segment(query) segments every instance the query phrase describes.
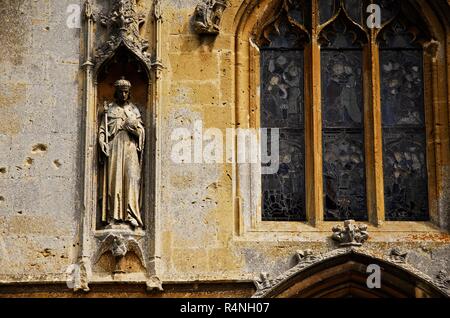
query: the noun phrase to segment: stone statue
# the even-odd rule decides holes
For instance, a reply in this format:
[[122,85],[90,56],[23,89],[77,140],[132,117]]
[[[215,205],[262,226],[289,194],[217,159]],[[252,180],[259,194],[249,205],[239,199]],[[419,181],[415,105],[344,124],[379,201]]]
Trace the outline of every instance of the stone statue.
[[103,157],[104,167],[102,205],[102,221],[112,227],[123,224],[129,224],[134,228],[143,227],[141,212],[141,174],[145,136],[145,131],[140,112],[137,107],[130,102],[130,93],[131,83],[123,78],[115,82],[115,102],[109,104],[105,102],[105,109],[99,132],[99,143]]

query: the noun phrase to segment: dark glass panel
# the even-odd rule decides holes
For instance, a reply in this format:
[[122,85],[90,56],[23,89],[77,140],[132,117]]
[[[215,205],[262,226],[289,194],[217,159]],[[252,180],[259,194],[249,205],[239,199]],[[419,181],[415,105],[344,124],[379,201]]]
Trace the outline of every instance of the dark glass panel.
[[383,24],[389,21],[395,17],[399,11],[400,7],[400,2],[402,1],[396,0],[375,0],[374,3],[380,6],[381,10],[381,20],[382,24]]
[[420,34],[414,33],[412,28],[408,27],[403,23],[397,20],[387,26],[383,31],[380,38],[380,47],[383,48],[393,49],[394,48],[413,48],[420,49],[421,47],[419,43],[418,44],[416,40]]
[[320,16],[320,23],[322,24],[326,22],[334,16],[337,12],[339,8],[339,0],[319,0]]
[[[303,46],[308,41],[309,35],[298,23],[305,20],[304,10],[299,1],[289,1],[284,2],[289,6],[283,6],[279,18],[265,28],[264,35],[260,40],[262,47],[260,51],[261,101],[260,119],[262,128],[280,128],[279,153],[280,164],[278,171],[273,174],[262,174],[262,221],[306,221],[305,200],[304,160],[305,156],[304,145],[304,69],[304,55]],[[270,130],[268,130],[267,149],[272,150],[271,144]]]
[[364,152],[364,136],[362,131],[347,132],[340,130],[335,131],[325,131],[323,135],[323,144],[324,150],[323,161],[324,193],[325,214],[323,219],[330,221],[353,219],[358,220],[367,220],[365,192],[365,175]]
[[[306,221],[305,207],[304,162],[304,135],[303,130],[297,129],[280,129],[280,152],[279,154],[280,164],[278,172],[275,174],[262,175],[262,206],[262,221]],[[268,149],[272,149],[270,143],[271,137],[267,138],[268,145]]]
[[262,127],[287,128],[298,128],[303,127],[303,68],[303,51],[297,50],[288,51],[280,50],[261,50],[261,57],[261,124]]
[[362,83],[362,53],[360,50],[354,51],[346,51],[342,52],[333,50],[325,50],[321,52],[322,84],[322,97],[323,111],[322,115],[324,128],[363,128],[363,106]]
[[[429,219],[428,208],[428,187],[426,153],[426,137],[424,111],[423,53],[421,49],[408,50],[400,49],[395,50],[384,49],[380,50],[381,97],[383,132],[383,158],[385,201],[385,210],[386,220],[397,221],[421,221]],[[388,45],[397,46],[401,43],[410,43],[408,32],[396,37],[396,41],[387,41]],[[400,46],[410,47],[410,45],[401,44]]]
[[363,0],[345,0],[344,3],[344,7],[350,18],[355,22],[361,25],[363,24]]
[[306,7],[301,2],[292,0],[286,0],[281,7],[277,18],[267,25],[264,28],[258,42],[261,48],[274,48],[281,49],[279,48],[292,49],[302,49],[309,40],[309,34],[305,26],[305,23],[309,24],[309,19],[305,19],[306,14],[309,18],[310,11],[306,12]]
[[362,58],[361,41],[356,41],[359,30],[348,28],[349,21],[341,14],[338,19],[324,30],[321,35],[327,45],[321,51],[322,114],[323,132],[323,165],[324,199],[324,220],[331,221],[353,219],[362,221],[367,219],[365,181],[364,150],[364,127],[362,77]]
[[289,4],[289,9],[288,13],[289,17],[293,19],[296,23],[304,25],[306,25],[306,23],[305,16],[310,14],[306,11],[307,7],[302,3],[304,1],[294,0],[288,0]]
[[345,49],[357,49],[361,48],[363,44],[367,41],[367,38],[364,31],[351,22],[345,15],[346,14],[342,13],[332,22],[334,23],[328,25],[321,31],[319,41],[322,48]]
[[381,72],[381,98],[382,104],[383,126],[394,127],[417,126],[422,127],[424,124],[424,114],[423,77],[423,54],[421,50],[414,51],[394,50],[383,50],[380,52]]
[[428,220],[428,202],[427,179],[426,151],[425,134],[424,130],[419,129],[413,130],[384,129],[383,134],[384,156],[384,170],[385,208],[386,220],[397,221],[415,221]]

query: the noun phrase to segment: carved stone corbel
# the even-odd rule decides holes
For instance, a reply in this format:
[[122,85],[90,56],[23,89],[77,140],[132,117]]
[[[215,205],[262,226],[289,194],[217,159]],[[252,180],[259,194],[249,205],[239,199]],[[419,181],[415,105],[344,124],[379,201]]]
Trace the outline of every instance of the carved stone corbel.
[[115,268],[113,273],[115,274],[126,273],[123,262],[128,252],[134,252],[138,257],[142,264],[145,268],[147,267],[144,258],[143,253],[138,241],[134,237],[120,234],[108,234],[101,243],[96,256],[94,260],[94,264],[98,262],[101,256],[109,250],[115,259]]
[[229,0],[204,0],[198,4],[195,10],[194,15],[193,25],[195,32],[201,35],[215,35],[219,34],[220,30],[220,26],[224,10],[226,9],[229,3]]
[[369,237],[367,229],[367,225],[363,224],[357,225],[354,220],[345,220],[344,223],[344,227],[338,226],[333,227],[332,232],[333,230],[332,239],[338,242],[340,247],[358,246],[362,246],[362,245]]
[[392,262],[397,263],[406,263],[407,259],[408,252],[404,251],[397,247],[394,247],[390,252],[389,257]]

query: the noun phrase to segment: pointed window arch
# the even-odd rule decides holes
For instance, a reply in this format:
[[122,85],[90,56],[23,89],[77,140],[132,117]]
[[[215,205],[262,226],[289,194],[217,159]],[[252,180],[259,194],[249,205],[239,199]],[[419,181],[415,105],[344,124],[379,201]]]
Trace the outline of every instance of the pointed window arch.
[[[448,143],[442,128],[448,129],[447,112],[437,105],[437,98],[445,98],[444,83],[439,83],[437,65],[445,67],[445,34],[441,26],[432,27],[432,9],[426,5],[412,1],[376,0],[260,0],[242,6],[236,39],[236,93],[237,104],[236,119],[240,127],[261,128],[278,128],[280,133],[280,168],[275,174],[263,175],[261,170],[239,166],[237,188],[240,216],[239,231],[314,232],[332,228],[332,221],[355,219],[377,227],[396,231],[409,224],[401,221],[420,221],[428,229],[436,225],[444,228],[446,224],[442,215],[446,213],[438,203],[442,194],[444,169],[442,162],[448,158]],[[366,23],[369,14],[366,9],[369,4],[378,4],[382,9],[381,28],[370,28]]]

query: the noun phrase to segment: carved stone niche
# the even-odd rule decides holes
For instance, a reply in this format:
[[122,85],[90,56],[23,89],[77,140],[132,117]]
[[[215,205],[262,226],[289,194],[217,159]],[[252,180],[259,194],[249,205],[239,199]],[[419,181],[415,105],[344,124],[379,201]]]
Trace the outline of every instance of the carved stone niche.
[[85,169],[84,218],[81,225],[82,241],[81,262],[93,271],[87,281],[99,281],[97,277],[106,277],[111,274],[109,280],[121,273],[124,281],[145,281],[150,289],[154,288],[161,289],[161,284],[155,274],[154,211],[153,181],[155,158],[155,134],[151,84],[153,76],[153,68],[152,59],[149,53],[150,43],[141,35],[145,14],[139,11],[138,0],[85,0],[85,46],[86,50],[84,100],[86,109],[85,128]]
[[220,30],[220,26],[224,10],[226,9],[229,4],[229,0],[202,0],[197,6],[194,13],[193,22],[193,27],[196,33],[202,35],[215,35],[219,34]]

